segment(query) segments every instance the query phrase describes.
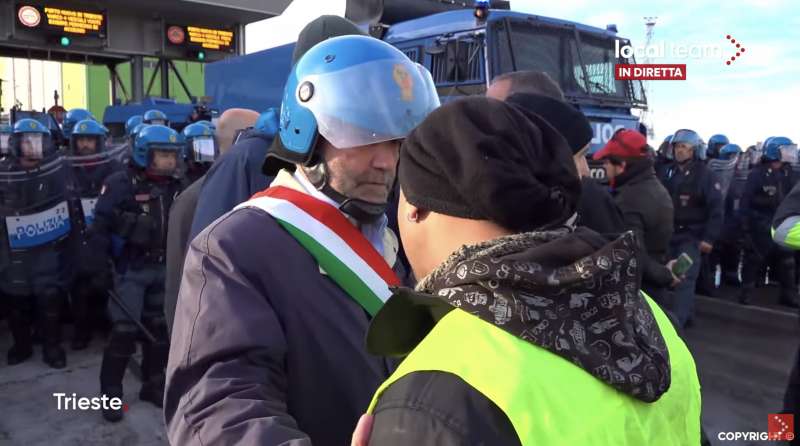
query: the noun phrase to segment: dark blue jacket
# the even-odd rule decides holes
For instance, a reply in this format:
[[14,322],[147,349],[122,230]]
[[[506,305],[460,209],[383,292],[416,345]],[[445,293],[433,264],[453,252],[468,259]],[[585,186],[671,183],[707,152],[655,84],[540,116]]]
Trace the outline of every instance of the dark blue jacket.
[[749,174],[745,186],[740,208],[741,216],[745,225],[750,226],[757,224],[764,226],[772,222],[773,217],[778,207],[791,190],[794,184],[792,171],[785,169],[772,169],[769,164],[761,164],[753,169]]
[[675,222],[674,227],[675,235],[690,234],[699,240],[713,244],[719,237],[724,219],[724,210],[720,183],[716,179],[714,174],[704,163],[695,160],[689,162],[685,169],[681,170],[677,163],[670,167],[665,174],[664,184],[673,200]]
[[[90,243],[97,252],[111,255],[116,267],[117,272],[122,273],[129,268],[138,269],[146,264],[163,263],[165,259],[168,213],[173,201],[184,185],[181,181],[171,179],[167,181],[154,181],[145,177],[142,173],[129,168],[110,175],[104,183],[95,208],[95,219],[90,229]],[[141,242],[133,241],[139,235]]]
[[198,203],[192,224],[189,240],[192,239],[215,220],[269,185],[271,179],[263,174],[261,169],[268,149],[272,142],[273,136],[259,132],[253,129],[249,129],[242,134],[237,142],[231,147],[229,151],[216,160],[206,175],[200,194],[201,198]]
[[386,360],[366,353],[364,341],[370,319],[365,311],[327,276],[321,274],[315,259],[264,210],[244,208],[230,212],[207,228],[191,242],[185,264],[173,329],[166,385],[164,410],[171,444],[221,445],[226,444],[268,445],[343,445],[348,444],[357,419],[365,410],[379,384],[389,376],[390,364]]

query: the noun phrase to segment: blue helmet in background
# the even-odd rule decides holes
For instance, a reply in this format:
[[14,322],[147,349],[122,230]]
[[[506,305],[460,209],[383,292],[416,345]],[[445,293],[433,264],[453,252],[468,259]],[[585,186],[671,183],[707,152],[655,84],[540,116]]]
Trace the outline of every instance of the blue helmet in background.
[[702,160],[706,159],[706,146],[704,142],[697,132],[689,129],[680,129],[673,134],[670,145],[674,148],[675,144],[683,143],[687,144],[694,148],[694,158]]
[[255,130],[268,135],[274,135],[278,133],[280,123],[279,120],[279,111],[275,108],[271,108],[260,114],[254,125]]
[[153,109],[145,112],[143,116],[143,122],[147,124],[156,125],[160,125],[169,126],[169,122],[166,114],[159,110]]
[[[185,141],[183,137],[176,131],[168,127],[160,125],[145,125],[136,135],[132,156],[133,163],[139,168],[151,170],[154,174],[167,176],[175,173],[179,166],[179,162],[183,154]],[[155,151],[170,153],[174,153],[175,161],[175,167],[169,172],[153,170],[152,165]]]
[[133,133],[133,131],[139,124],[143,123],[143,115],[135,115],[128,118],[125,124],[125,134],[129,136]]
[[68,111],[64,118],[62,125],[62,132],[65,138],[69,139],[73,128],[77,122],[87,119],[95,119],[92,115],[88,110],[81,108],[76,108]]
[[215,125],[211,121],[205,120],[198,120],[200,121],[196,121],[195,123],[204,125],[210,128],[215,130],[216,129]]
[[766,139],[762,147],[763,154],[762,156],[764,160],[772,161],[797,162],[797,147],[790,138],[781,136],[774,136]]
[[719,154],[719,159],[726,160],[730,160],[742,153],[742,148],[738,145],[729,143],[725,145],[720,149]]
[[215,134],[214,129],[200,122],[196,122],[185,127],[182,133],[185,139],[187,148],[186,158],[190,159],[193,163],[212,163],[217,158],[219,151],[214,138]]
[[51,133],[44,125],[37,120],[28,118],[17,120],[13,127],[13,135],[11,139],[11,153],[18,158],[23,158],[40,160],[55,153],[56,149],[52,142]]
[[108,130],[101,124],[91,119],[87,119],[78,122],[73,128],[69,143],[70,150],[73,155],[90,155],[104,151]]
[[8,156],[11,152],[11,141],[10,141],[13,130],[11,126],[7,124],[0,124],[0,156]]
[[319,43],[307,51],[294,66],[286,83],[281,108],[278,138],[268,154],[285,162],[310,166],[317,163],[313,152],[320,135],[336,148],[343,149],[373,144],[403,138],[439,105],[439,99],[431,76],[424,67],[413,62],[398,49],[380,40],[367,36],[350,35],[331,38]]
[[708,154],[707,154],[709,158],[716,158],[719,156],[720,150],[722,147],[730,143],[728,137],[722,134],[716,134],[711,136],[708,142]]

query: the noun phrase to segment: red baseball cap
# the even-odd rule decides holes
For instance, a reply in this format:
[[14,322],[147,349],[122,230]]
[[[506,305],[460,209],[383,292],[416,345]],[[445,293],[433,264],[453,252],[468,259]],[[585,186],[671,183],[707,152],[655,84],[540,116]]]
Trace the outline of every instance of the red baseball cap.
[[608,157],[613,156],[620,158],[640,158],[646,156],[646,148],[647,142],[645,137],[638,131],[626,129],[619,129],[613,136],[604,147],[593,155],[593,160],[601,160]]

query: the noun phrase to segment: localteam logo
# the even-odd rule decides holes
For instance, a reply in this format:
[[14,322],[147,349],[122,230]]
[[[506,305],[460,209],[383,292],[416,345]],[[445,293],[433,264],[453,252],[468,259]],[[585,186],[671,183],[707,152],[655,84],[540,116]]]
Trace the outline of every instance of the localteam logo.
[[27,27],[31,27],[32,28],[38,26],[41,20],[41,16],[39,12],[35,7],[31,6],[22,6],[18,12],[18,16],[20,23]]
[[393,69],[393,79],[400,89],[402,94],[402,100],[408,102],[413,101],[413,80],[405,66],[401,64],[396,64]]

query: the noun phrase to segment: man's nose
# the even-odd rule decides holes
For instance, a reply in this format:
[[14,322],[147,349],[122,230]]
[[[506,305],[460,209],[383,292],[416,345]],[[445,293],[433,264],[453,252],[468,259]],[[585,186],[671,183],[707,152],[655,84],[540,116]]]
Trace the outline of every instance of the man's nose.
[[400,141],[388,141],[386,142],[379,143],[374,147],[375,153],[372,160],[373,167],[384,170],[390,170],[395,168],[397,164],[399,156],[399,151]]

